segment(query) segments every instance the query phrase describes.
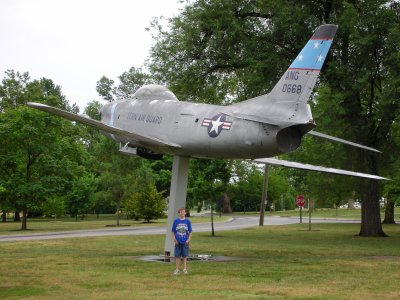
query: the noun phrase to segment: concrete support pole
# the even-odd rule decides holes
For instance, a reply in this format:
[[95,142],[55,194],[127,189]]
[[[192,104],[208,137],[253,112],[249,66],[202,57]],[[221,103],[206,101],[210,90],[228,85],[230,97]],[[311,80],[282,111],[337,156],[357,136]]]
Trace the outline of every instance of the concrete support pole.
[[165,256],[173,256],[174,250],[174,245],[171,232],[173,223],[178,216],[178,209],[185,206],[186,202],[186,198],[188,178],[189,164],[189,158],[187,157],[174,156],[173,161],[171,183],[169,202],[168,211],[168,218],[166,231],[165,250]]

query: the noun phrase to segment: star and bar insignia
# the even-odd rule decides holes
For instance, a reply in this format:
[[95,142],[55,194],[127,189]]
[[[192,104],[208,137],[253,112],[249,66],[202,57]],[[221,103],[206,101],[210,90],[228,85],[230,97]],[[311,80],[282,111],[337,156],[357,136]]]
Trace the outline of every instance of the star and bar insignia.
[[232,123],[233,122],[227,122],[226,120],[226,116],[222,114],[219,114],[210,119],[205,118],[203,121],[201,126],[207,127],[208,131],[208,135],[213,138],[218,136],[222,131],[223,130],[230,130]]

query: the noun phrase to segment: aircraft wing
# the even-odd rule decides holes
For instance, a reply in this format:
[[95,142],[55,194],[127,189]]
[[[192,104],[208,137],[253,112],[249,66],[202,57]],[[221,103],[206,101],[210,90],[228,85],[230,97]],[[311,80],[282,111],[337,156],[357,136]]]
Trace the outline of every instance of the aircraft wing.
[[46,112],[74,121],[102,130],[102,131],[120,136],[126,137],[147,146],[159,146],[164,147],[166,146],[171,147],[180,148],[180,145],[173,143],[161,140],[157,138],[128,131],[102,123],[102,122],[95,120],[83,115],[76,114],[69,112],[56,108],[44,104],[38,103],[28,102],[26,105]]
[[320,166],[316,166],[308,164],[293,162],[272,158],[263,158],[259,159],[255,159],[250,161],[260,163],[266,164],[300,169],[310,170],[329,173],[336,174],[352,176],[372,179],[379,180],[390,180],[390,179],[374,175],[338,169],[324,167]]
[[308,132],[310,135],[322,138],[333,141],[338,142],[360,148],[375,152],[382,153],[382,152],[376,149],[359,144],[342,139],[332,136],[320,133],[313,130]]

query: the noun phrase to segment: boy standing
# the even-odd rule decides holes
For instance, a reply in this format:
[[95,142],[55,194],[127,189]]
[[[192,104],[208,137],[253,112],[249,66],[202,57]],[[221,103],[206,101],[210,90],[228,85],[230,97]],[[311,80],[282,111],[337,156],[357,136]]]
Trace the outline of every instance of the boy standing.
[[173,274],[178,276],[179,272],[179,268],[181,257],[183,264],[183,273],[188,274],[186,266],[187,260],[189,253],[189,243],[191,239],[192,235],[192,228],[190,220],[185,218],[186,212],[185,208],[181,208],[178,210],[179,218],[175,219],[172,227],[173,239],[175,243],[175,248],[174,253],[176,265],[176,268]]

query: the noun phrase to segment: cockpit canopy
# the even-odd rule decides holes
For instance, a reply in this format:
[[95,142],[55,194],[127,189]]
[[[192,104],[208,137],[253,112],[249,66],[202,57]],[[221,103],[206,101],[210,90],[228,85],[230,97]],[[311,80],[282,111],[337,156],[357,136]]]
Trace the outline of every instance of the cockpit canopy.
[[150,85],[145,85],[138,89],[133,95],[133,99],[144,100],[173,100],[178,101],[177,97],[170,90],[163,86],[159,85],[152,84]]

